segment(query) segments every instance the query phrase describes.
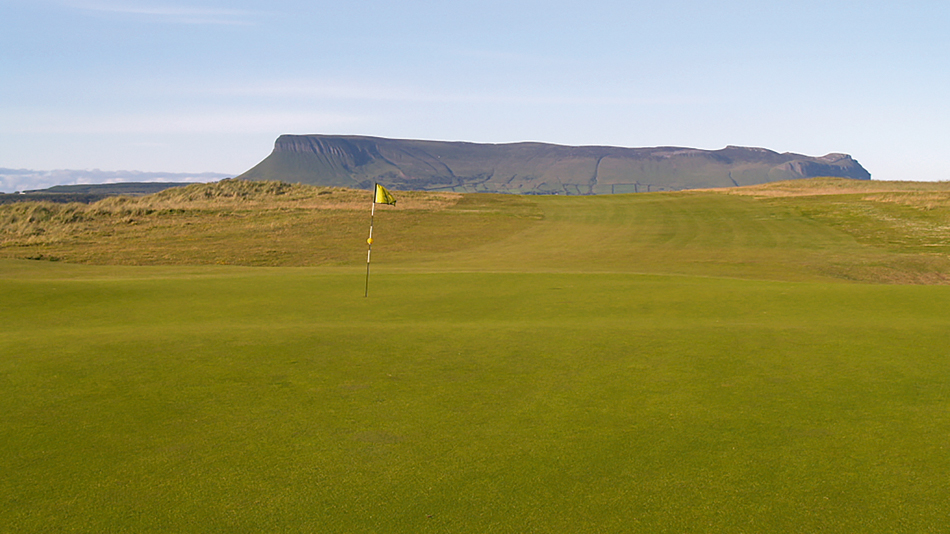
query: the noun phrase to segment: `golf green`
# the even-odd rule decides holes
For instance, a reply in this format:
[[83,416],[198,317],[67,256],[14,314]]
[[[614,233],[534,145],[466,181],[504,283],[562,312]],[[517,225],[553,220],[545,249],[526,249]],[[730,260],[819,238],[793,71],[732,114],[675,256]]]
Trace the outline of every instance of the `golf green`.
[[950,508],[950,287],[809,281],[768,281],[679,274],[415,271],[380,268],[372,275],[369,298],[363,298],[363,273],[355,268],[109,267],[2,259],[0,273],[0,532],[941,532]]

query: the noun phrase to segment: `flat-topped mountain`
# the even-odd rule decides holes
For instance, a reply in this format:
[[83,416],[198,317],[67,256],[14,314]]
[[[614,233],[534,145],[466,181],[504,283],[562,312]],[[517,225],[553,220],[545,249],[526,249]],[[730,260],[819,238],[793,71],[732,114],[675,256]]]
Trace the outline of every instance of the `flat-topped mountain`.
[[730,146],[720,150],[706,150],[674,147],[630,148],[603,146],[568,146],[530,142],[498,144],[393,139],[359,136],[305,135],[281,135],[270,155],[238,178],[253,180],[271,180],[329,186],[341,186],[368,189],[376,182],[393,189],[410,190],[539,194],[606,194],[742,186],[792,179],[825,176],[870,180],[870,173],[849,155],[833,153],[820,157],[775,152],[767,149]]

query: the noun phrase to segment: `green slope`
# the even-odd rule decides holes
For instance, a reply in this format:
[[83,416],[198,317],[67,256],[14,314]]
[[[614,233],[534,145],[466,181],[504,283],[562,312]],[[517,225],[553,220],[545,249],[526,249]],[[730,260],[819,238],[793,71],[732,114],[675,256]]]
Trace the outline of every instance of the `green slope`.
[[940,532],[948,510],[948,362],[950,299],[947,287],[751,281],[704,277],[582,273],[376,273],[368,300],[362,297],[362,275],[315,269],[208,267],[98,267],[0,260],[0,289],[8,306],[0,307],[0,471],[0,524],[10,532],[691,532]]
[[[691,192],[583,197],[500,195],[463,195],[399,192],[397,207],[382,206],[377,209],[375,259],[380,266],[396,269],[453,270],[670,273],[776,279],[837,279],[929,283],[948,280],[950,206],[947,190],[920,185],[905,191],[896,184],[815,179],[787,192],[781,184],[740,194]],[[0,254],[9,257],[59,259],[68,262],[134,264],[229,264],[269,266],[331,265],[357,268],[364,263],[371,195],[359,191],[233,181],[196,185],[147,197],[107,200],[90,206],[25,204],[0,207]]]

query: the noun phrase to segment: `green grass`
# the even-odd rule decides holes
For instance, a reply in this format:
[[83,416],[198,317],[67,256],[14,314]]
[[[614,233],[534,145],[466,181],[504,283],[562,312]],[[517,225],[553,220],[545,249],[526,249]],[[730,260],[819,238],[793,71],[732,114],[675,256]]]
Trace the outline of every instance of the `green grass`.
[[[793,182],[735,190],[746,194],[699,192],[568,197],[529,197],[510,195],[462,195],[400,192],[396,210],[383,205],[376,219],[375,262],[395,269],[431,271],[631,272],[664,274],[668,273],[782,280],[843,280],[898,283],[948,283],[950,277],[950,188],[943,184],[922,184],[916,191],[905,183],[869,183],[838,179]],[[367,235],[369,194],[351,190],[230,181],[210,185],[200,184],[141,198],[111,199],[89,206],[24,203],[0,207],[0,257],[61,260],[72,263],[135,265],[358,266],[366,261],[361,245]]]
[[[950,286],[921,284],[942,274],[944,208],[862,196],[755,197],[700,193],[582,198],[464,197],[449,206],[380,211],[369,299],[364,297],[360,261],[346,259],[300,267],[221,266],[196,252],[200,265],[115,266],[0,259],[0,532],[866,532],[942,532],[950,512]],[[129,235],[114,257],[141,255],[153,241]],[[229,239],[244,255],[257,238],[233,228]],[[228,212],[285,221],[277,213],[230,207]],[[217,214],[201,218],[186,209],[184,214],[220,232]],[[30,249],[82,252],[54,240]],[[348,217],[346,208],[308,215],[302,208],[295,216]],[[206,229],[182,237],[211,240]]]
[[0,281],[5,300],[18,302],[0,315],[4,427],[0,448],[2,520],[10,531],[116,531],[549,532],[817,531],[844,532],[935,532],[946,516],[950,382],[945,372],[950,354],[950,287],[797,283],[614,274],[380,274],[373,279],[372,298],[362,299],[360,275],[301,270],[80,268],[43,263],[43,273]]

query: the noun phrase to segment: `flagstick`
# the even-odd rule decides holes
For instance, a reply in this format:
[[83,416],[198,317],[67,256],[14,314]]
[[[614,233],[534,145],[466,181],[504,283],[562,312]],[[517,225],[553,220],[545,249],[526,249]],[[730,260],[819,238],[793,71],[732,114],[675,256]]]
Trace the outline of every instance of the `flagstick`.
[[373,226],[375,210],[375,190],[374,192],[374,200],[372,205],[371,218],[371,222],[369,232],[369,237],[367,240],[368,247],[367,258],[367,264],[364,297],[368,297],[368,285],[370,270],[370,262],[372,243]]

